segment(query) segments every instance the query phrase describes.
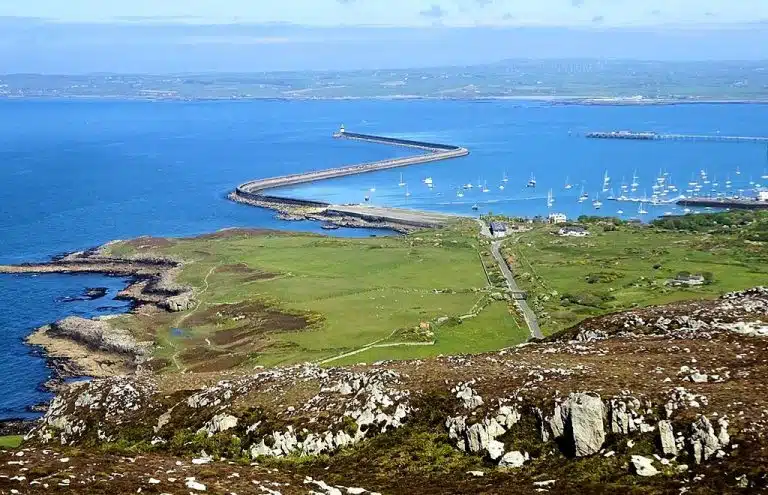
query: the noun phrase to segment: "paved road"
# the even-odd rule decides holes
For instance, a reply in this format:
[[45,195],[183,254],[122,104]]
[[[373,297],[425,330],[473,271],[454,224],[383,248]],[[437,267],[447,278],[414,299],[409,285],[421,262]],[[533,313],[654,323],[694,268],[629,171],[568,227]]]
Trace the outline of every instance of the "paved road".
[[[513,292],[517,292],[521,290],[514,280],[513,275],[506,262],[500,252],[501,241],[492,241],[491,250],[493,256],[496,260],[507,282],[508,286]],[[525,319],[533,338],[542,338],[544,337],[539,327],[536,315],[531,309],[525,300],[519,299],[515,299],[516,302]]]
[[[521,290],[515,281],[512,272],[500,252],[500,247],[502,240],[492,241],[491,250],[493,256],[500,268],[507,282],[508,287],[514,292],[521,292]],[[515,302],[523,315],[532,337],[535,338],[543,338],[543,335],[539,327],[536,315],[530,308],[525,300],[516,299]],[[491,238],[492,235],[486,222],[480,219],[476,219],[481,229],[481,235]]]

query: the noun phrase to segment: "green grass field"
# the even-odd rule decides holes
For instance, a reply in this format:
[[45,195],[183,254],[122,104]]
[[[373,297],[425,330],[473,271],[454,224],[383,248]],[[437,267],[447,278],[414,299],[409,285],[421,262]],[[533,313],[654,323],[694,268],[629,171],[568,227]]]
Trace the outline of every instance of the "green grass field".
[[[510,257],[519,285],[530,294],[529,302],[540,317],[540,324],[546,334],[571,326],[584,318],[633,307],[660,304],[685,299],[713,297],[725,292],[765,284],[768,279],[768,249],[764,244],[747,241],[735,235],[672,231],[646,226],[622,225],[613,231],[604,231],[602,225],[593,224],[589,226],[590,236],[583,238],[557,237],[554,227],[539,227],[529,232],[515,235],[504,243],[504,253]],[[711,273],[713,282],[704,286],[685,288],[667,286],[666,281],[675,277],[680,271],[695,274]]]
[[9,448],[13,449],[18,447],[22,444],[23,440],[23,436],[19,435],[9,435],[7,436],[0,436],[0,448],[8,449]]
[[[429,346],[376,348],[344,360],[361,361],[488,351],[523,342],[529,335],[503,300],[488,304],[491,291],[480,261],[476,226],[472,223],[438,231],[425,231],[407,236],[348,239],[299,234],[265,233],[254,235],[220,235],[160,242],[140,239],[111,246],[112,254],[126,255],[138,252],[171,255],[188,261],[179,280],[198,289],[199,309],[178,314],[159,314],[152,317],[125,315],[111,321],[159,344],[157,356],[168,359],[169,368],[208,371],[251,365],[272,365],[325,360],[372,344],[408,341],[435,341]],[[456,324],[456,318],[486,306],[477,316]],[[430,326],[414,339],[413,330],[426,322]],[[438,326],[437,319],[451,317],[450,321]]]

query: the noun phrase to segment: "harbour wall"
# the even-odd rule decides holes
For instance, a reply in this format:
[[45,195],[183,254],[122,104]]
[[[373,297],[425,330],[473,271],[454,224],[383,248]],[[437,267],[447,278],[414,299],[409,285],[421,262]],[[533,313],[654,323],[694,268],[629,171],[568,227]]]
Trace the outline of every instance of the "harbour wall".
[[329,205],[322,202],[277,196],[272,194],[264,194],[267,190],[347,176],[450,159],[462,157],[468,155],[469,151],[463,147],[414,141],[402,139],[345,132],[334,135],[340,138],[394,145],[412,147],[429,151],[427,153],[414,156],[390,159],[322,170],[255,180],[241,184],[236,189],[235,194],[244,198],[254,200],[266,200],[294,205],[321,207]]
[[721,208],[746,209],[768,209],[768,202],[764,201],[752,200],[724,199],[698,198],[688,198],[677,201],[677,204],[681,206],[695,206]]
[[673,134],[661,134],[653,132],[612,131],[603,132],[587,132],[584,137],[596,139],[615,139],[651,141],[658,140],[689,141],[735,142],[768,143],[768,137],[742,136],[714,135]]

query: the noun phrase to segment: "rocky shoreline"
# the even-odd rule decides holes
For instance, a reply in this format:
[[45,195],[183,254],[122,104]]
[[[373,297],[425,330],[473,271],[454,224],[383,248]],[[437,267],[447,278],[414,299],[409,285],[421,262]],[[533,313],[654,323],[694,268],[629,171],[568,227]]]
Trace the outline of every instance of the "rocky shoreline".
[[[151,343],[137,343],[127,331],[110,325],[107,317],[88,319],[77,317],[69,317],[39,328],[26,338],[26,343],[40,349],[51,371],[51,378],[42,385],[45,389],[56,393],[64,389],[66,380],[83,377],[101,378],[134,372],[150,354]],[[30,263],[18,265],[0,265],[0,273],[11,274],[33,274],[56,273],[64,274],[91,273],[117,277],[129,277],[130,283],[114,298],[130,301],[132,312],[161,311],[177,312],[187,310],[196,304],[192,287],[178,285],[175,281],[183,262],[171,259],[150,257],[118,258],[104,254],[107,245],[98,248],[60,255],[47,263]],[[88,290],[84,297],[100,296],[101,291],[97,288]],[[17,420],[8,420],[0,424],[12,424]],[[28,422],[22,421],[22,429],[29,426]]]
[[255,199],[243,196],[234,191],[229,194],[228,198],[235,202],[267,209],[277,212],[276,217],[281,220],[290,221],[301,221],[310,220],[341,227],[352,228],[381,229],[406,234],[422,228],[394,221],[372,221],[360,217],[345,215],[339,215],[329,211],[329,206],[310,206],[295,204],[289,201],[281,202],[274,198]]

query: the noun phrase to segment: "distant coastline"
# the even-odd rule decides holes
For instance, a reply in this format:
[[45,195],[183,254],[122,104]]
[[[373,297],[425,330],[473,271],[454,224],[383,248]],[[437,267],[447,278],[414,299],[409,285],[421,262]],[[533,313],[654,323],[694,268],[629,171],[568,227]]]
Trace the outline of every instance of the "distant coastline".
[[156,97],[129,95],[79,95],[43,96],[27,95],[21,96],[0,94],[0,101],[122,101],[145,102],[216,102],[283,101],[287,102],[326,101],[444,101],[489,102],[502,101],[548,103],[554,105],[571,106],[651,106],[696,105],[704,104],[713,105],[768,105],[768,96],[764,99],[691,98],[647,98],[602,96],[586,97],[539,95],[528,95],[510,96],[506,95],[490,96],[450,96],[406,95],[308,97],[304,96],[289,97],[261,96],[237,97],[186,97],[178,96]]

